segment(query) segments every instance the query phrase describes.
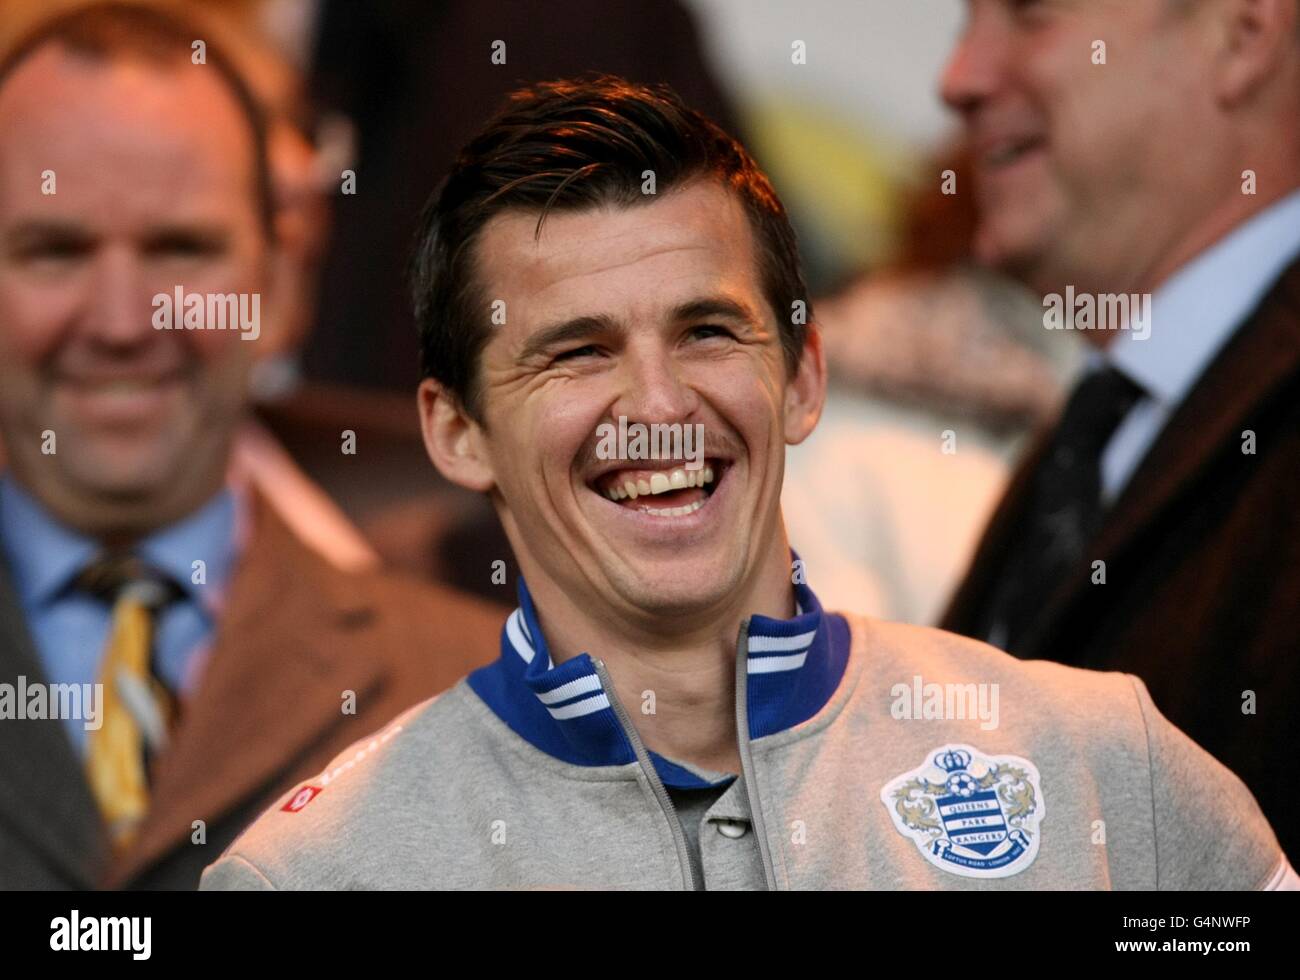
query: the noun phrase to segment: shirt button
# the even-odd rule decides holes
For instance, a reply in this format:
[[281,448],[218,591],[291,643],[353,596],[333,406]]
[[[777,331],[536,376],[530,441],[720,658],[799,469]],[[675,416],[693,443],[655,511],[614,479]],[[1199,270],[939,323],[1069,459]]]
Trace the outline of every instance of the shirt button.
[[716,823],[718,832],[724,836],[733,839],[737,839],[741,837],[746,833],[748,828],[747,824],[743,821],[721,820]]

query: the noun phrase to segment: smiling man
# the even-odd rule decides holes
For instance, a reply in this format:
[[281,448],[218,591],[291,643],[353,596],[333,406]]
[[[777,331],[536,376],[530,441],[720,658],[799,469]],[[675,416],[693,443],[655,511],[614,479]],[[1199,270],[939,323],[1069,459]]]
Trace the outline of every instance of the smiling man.
[[[195,888],[201,872],[268,802],[361,736],[493,657],[497,615],[471,601],[372,572],[346,572],[308,545],[236,465],[235,440],[247,416],[248,378],[255,361],[284,344],[275,199],[263,116],[255,97],[215,42],[198,65],[191,46],[207,32],[172,13],[139,4],[97,2],[41,21],[0,58],[0,428],[8,463],[0,476],[0,888]],[[227,329],[157,329],[155,297],[176,293],[265,298],[258,334]],[[19,691],[101,691],[98,718],[53,717],[14,700]]]
[[[1268,888],[1295,879],[1265,820],[1241,783],[1162,719],[1134,678],[1026,663],[953,635],[824,611],[787,544],[779,503],[785,448],[812,433],[825,397],[825,368],[788,219],[770,184],[741,146],[668,92],[606,78],[523,89],[468,147],[429,205],[412,277],[427,373],[419,400],[428,451],[442,474],[493,499],[527,582],[501,636],[501,658],[354,747],[267,812],[204,876],[204,888],[434,887],[761,888]],[[686,459],[609,458],[608,425],[703,426],[702,467]]]

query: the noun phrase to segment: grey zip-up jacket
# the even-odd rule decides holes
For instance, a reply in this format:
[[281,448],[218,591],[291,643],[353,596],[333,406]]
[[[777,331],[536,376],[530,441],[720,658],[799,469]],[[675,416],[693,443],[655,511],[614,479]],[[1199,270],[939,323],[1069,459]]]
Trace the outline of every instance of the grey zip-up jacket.
[[[289,791],[203,873],[203,889],[406,888],[567,888],[690,889],[698,886],[689,840],[708,889],[1252,889],[1289,887],[1296,878],[1245,784],[1161,717],[1138,678],[1015,659],[988,646],[940,631],[823,612],[811,590],[797,585],[798,615],[788,621],[752,616],[738,635],[736,703],[742,773],[714,773],[646,750],[631,720],[644,704],[620,705],[604,664],[587,654],[553,665],[525,586],[503,631],[501,658],[347,750],[320,777]],[[668,791],[711,788],[721,794],[686,835]]]

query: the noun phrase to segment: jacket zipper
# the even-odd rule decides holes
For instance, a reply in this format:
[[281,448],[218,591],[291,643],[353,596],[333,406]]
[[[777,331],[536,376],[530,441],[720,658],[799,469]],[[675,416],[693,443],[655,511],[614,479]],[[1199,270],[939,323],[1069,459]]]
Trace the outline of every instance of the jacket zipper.
[[593,659],[594,666],[606,695],[644,773],[668,820],[678,854],[680,866],[686,890],[691,891],[695,889],[694,875],[691,867],[688,846],[675,807],[650,759],[644,744],[617,696],[602,659]]
[[[749,618],[741,622],[737,643],[735,688],[736,694],[736,717],[741,768],[740,778],[744,779],[751,815],[751,822],[758,842],[768,890],[777,890],[776,876],[755,781],[752,777],[753,765],[749,733],[747,699]],[[595,669],[616,716],[670,824],[687,890],[694,890],[694,876],[691,867],[687,842],[674,806],[648,755],[641,738],[618,698],[602,659],[592,659]]]
[[741,762],[741,776],[744,780],[751,814],[751,824],[758,841],[768,891],[777,890],[777,883],[769,844],[755,780],[753,776],[754,768],[750,743],[747,698],[748,668],[748,640],[750,620],[746,618],[741,624],[737,643],[735,688],[736,694],[736,718],[739,750]]

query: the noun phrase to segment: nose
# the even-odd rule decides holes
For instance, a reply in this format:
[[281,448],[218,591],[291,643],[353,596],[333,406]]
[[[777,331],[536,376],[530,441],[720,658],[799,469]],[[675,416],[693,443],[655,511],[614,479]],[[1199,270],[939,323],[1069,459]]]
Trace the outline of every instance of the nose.
[[698,394],[684,379],[682,366],[676,362],[670,351],[664,350],[656,342],[639,345],[630,345],[624,356],[621,393],[614,408],[615,414],[626,416],[629,421],[673,423],[686,420],[694,414],[699,404]]
[[154,331],[152,323],[154,309],[149,284],[138,259],[128,247],[105,247],[95,256],[92,273],[86,280],[86,294],[83,298],[82,328],[96,342],[107,347],[128,348],[148,343]]
[[995,93],[1001,81],[1007,53],[1003,32],[994,21],[994,13],[988,4],[973,4],[970,18],[951,54],[941,76],[940,96],[948,106],[964,116],[968,116]]

